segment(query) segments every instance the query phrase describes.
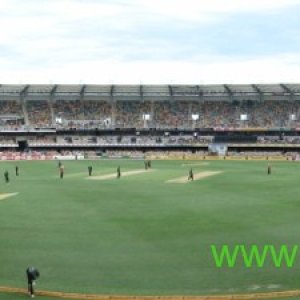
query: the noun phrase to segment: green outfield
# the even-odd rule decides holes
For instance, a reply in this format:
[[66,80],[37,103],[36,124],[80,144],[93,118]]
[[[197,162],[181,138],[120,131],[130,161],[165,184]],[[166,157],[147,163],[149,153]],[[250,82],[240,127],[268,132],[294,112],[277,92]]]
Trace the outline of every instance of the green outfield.
[[[199,295],[232,294],[279,291],[300,289],[300,254],[296,257],[295,266],[275,268],[268,259],[263,268],[246,268],[240,260],[234,268],[216,268],[210,249],[211,245],[255,244],[261,246],[268,244],[279,246],[284,244],[290,246],[299,244],[300,214],[300,164],[293,162],[272,162],[272,176],[267,175],[267,162],[242,161],[213,161],[209,162],[157,161],[152,162],[152,171],[142,172],[144,166],[143,161],[110,160],[104,161],[65,161],[65,178],[60,181],[56,161],[36,162],[19,162],[20,176],[16,177],[14,173],[15,162],[0,162],[0,171],[0,286],[26,287],[25,270],[28,265],[36,265],[41,272],[37,287],[42,290],[83,293],[125,295]],[[207,172],[210,176],[186,183],[181,183],[187,176],[192,163],[194,174]],[[107,175],[115,173],[119,164],[123,173],[131,172],[119,179]],[[92,162],[95,179],[89,181],[87,167]],[[0,299],[20,299],[24,296],[1,294]],[[10,175],[10,184],[5,183],[3,173],[7,169]],[[9,193],[16,193],[6,198]]]

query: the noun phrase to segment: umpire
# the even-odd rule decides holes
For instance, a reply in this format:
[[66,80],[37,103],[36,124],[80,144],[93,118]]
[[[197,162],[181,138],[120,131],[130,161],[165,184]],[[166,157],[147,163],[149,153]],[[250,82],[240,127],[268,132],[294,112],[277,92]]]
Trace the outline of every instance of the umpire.
[[28,290],[29,294],[32,298],[35,297],[34,292],[34,288],[35,282],[38,278],[40,275],[40,274],[37,268],[33,267],[29,267],[26,269],[26,273],[28,282]]

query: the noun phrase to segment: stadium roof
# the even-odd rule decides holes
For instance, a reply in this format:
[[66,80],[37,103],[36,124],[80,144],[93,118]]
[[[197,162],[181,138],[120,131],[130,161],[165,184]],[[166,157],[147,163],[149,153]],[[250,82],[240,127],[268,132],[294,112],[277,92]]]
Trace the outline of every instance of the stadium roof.
[[49,100],[53,101],[58,100],[78,100],[127,101],[147,101],[151,100],[160,101],[178,100],[183,101],[191,100],[200,101],[226,101],[269,100],[300,100],[300,84],[256,84],[242,85],[238,84],[208,85],[54,85],[38,85],[34,84],[26,85],[6,85],[4,84],[0,86],[0,100]]

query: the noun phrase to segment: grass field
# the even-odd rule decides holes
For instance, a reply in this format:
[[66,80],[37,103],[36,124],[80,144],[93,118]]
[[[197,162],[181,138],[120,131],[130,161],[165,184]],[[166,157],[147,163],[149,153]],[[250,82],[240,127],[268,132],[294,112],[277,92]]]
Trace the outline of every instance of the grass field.
[[[64,162],[66,173],[63,181],[58,178],[57,162],[19,162],[20,177],[14,175],[14,162],[0,162],[0,173],[9,170],[11,179],[10,184],[5,184],[3,174],[0,186],[0,194],[19,193],[14,196],[0,200],[0,286],[26,287],[25,270],[28,265],[36,265],[41,272],[37,287],[44,290],[85,293],[136,295],[191,295],[244,293],[300,289],[300,256],[292,268],[275,268],[269,260],[263,268],[246,268],[240,260],[234,268],[216,268],[209,248],[213,244],[218,245],[255,244],[262,246],[266,244],[293,246],[299,243],[300,213],[300,164],[292,162],[274,162],[272,176],[266,176],[266,162],[242,162],[214,161],[193,167],[194,173],[208,171],[222,171],[222,173],[185,184],[165,182],[171,179],[188,175],[189,166],[180,161],[153,161],[152,166],[155,171],[135,174],[118,179],[96,180],[87,180],[87,161]],[[120,164],[122,172],[143,169],[143,161],[92,161],[95,177],[116,172],[116,167]],[[0,299],[20,299],[15,295],[0,294]]]

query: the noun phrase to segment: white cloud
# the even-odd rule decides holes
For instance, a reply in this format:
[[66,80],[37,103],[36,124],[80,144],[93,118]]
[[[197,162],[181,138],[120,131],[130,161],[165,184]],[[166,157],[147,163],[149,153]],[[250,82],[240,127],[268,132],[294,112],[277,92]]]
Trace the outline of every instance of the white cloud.
[[[136,30],[144,26],[152,28],[160,22],[168,23],[170,30],[177,26],[188,25],[206,26],[209,34],[209,25],[216,22],[223,26],[223,20],[240,13],[268,14],[274,12],[279,13],[283,9],[300,5],[299,0],[129,0],[85,0],[0,0],[0,25],[2,29],[0,43],[0,83],[32,82],[31,83],[55,82],[64,83],[78,83],[82,81],[86,83],[167,83],[174,82],[178,83],[273,82],[300,82],[300,63],[297,54],[291,48],[290,55],[275,55],[268,57],[261,56],[249,58],[242,57],[230,59],[226,56],[203,53],[199,50],[199,54],[185,59],[162,59],[173,47],[185,51],[187,45],[180,45],[174,33],[174,43],[168,45],[162,40],[156,45],[151,44],[146,33],[139,37],[135,36]],[[138,54],[156,54],[150,62]],[[130,63],[123,58],[132,51]],[[1,49],[5,49],[5,53],[1,53]],[[134,59],[135,54],[138,58]]]

